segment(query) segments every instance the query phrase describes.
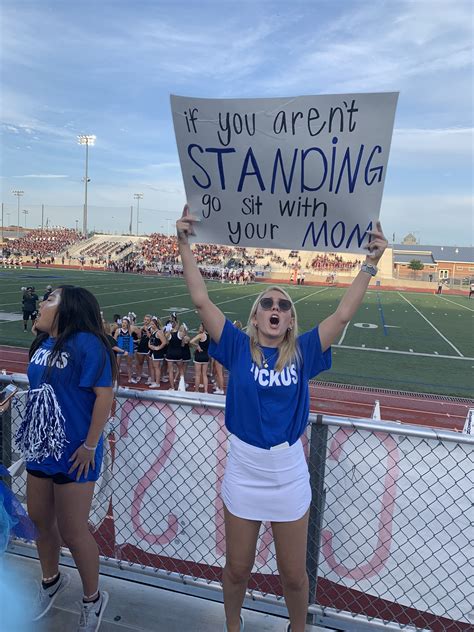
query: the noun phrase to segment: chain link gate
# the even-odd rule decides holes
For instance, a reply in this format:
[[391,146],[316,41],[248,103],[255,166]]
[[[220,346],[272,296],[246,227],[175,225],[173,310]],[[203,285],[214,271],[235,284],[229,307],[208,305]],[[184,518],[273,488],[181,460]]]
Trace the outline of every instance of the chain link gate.
[[[347,630],[382,629],[425,629],[447,632],[471,630],[473,573],[469,558],[472,535],[472,489],[474,466],[474,437],[452,432],[391,423],[313,415],[303,442],[308,459],[313,496],[310,512],[307,567],[310,579],[310,614],[313,622]],[[219,593],[225,553],[224,523],[220,487],[226,459],[227,435],[224,425],[224,405],[214,396],[118,389],[107,429],[102,474],[96,486],[90,521],[101,555],[102,572],[202,595],[203,586]],[[256,558],[248,592],[257,609],[283,612],[282,593],[277,571],[270,524],[262,524]],[[25,394],[16,395],[12,411],[2,416],[2,453],[5,466],[18,458],[9,445],[24,406]],[[12,478],[12,491],[24,502],[25,472]],[[11,550],[20,552],[25,545],[14,540]],[[26,388],[25,378],[14,381]]]

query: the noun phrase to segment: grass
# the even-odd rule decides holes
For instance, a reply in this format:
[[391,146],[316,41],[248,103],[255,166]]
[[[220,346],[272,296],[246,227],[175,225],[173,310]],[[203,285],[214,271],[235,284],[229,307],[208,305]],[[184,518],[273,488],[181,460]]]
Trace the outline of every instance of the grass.
[[[352,321],[333,348],[333,368],[318,379],[343,383],[467,397],[473,397],[474,351],[474,302],[462,296],[438,296],[420,293],[391,291],[369,291]],[[111,320],[114,313],[126,314],[129,310],[136,312],[139,322],[146,312],[165,318],[171,311],[178,310],[191,330],[196,330],[199,323],[183,280],[179,278],[146,277],[129,274],[42,269],[0,270],[0,344],[27,347],[31,342],[31,335],[22,333],[22,322],[2,320],[2,313],[21,313],[21,286],[34,285],[41,296],[47,284],[56,285],[70,283],[87,287],[97,296],[106,319]],[[308,286],[286,286],[297,307],[300,331],[306,331],[332,312],[344,293],[344,289]],[[263,285],[237,286],[208,282],[209,295],[231,320],[238,319],[245,324],[252,304]]]

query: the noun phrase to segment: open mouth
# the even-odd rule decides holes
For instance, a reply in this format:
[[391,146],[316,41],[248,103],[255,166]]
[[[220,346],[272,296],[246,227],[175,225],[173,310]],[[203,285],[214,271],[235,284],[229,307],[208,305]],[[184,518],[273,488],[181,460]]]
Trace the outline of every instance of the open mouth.
[[280,319],[278,315],[276,314],[272,314],[270,317],[269,321],[271,326],[278,326],[280,321]]

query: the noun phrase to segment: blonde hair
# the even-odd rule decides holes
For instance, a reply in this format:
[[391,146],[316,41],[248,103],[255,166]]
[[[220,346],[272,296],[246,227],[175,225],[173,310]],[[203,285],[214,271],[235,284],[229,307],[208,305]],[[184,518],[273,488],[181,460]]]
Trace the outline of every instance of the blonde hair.
[[265,359],[258,340],[258,330],[253,321],[257,311],[260,300],[269,292],[276,291],[280,293],[291,302],[291,315],[294,322],[292,328],[287,330],[278,352],[278,358],[275,366],[275,370],[280,372],[287,366],[294,362],[298,363],[302,360],[300,351],[297,342],[298,328],[297,315],[291,298],[285,290],[278,286],[271,286],[259,294],[254,303],[251,309],[247,324],[247,333],[250,339],[250,348],[253,361],[260,367]]

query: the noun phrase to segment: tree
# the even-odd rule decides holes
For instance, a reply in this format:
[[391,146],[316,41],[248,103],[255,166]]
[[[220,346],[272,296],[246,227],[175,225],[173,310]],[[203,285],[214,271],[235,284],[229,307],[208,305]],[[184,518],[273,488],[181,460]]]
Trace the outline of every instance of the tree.
[[424,264],[419,260],[414,259],[412,260],[411,260],[408,266],[409,269],[413,270],[414,278],[416,278],[416,272],[424,269]]

